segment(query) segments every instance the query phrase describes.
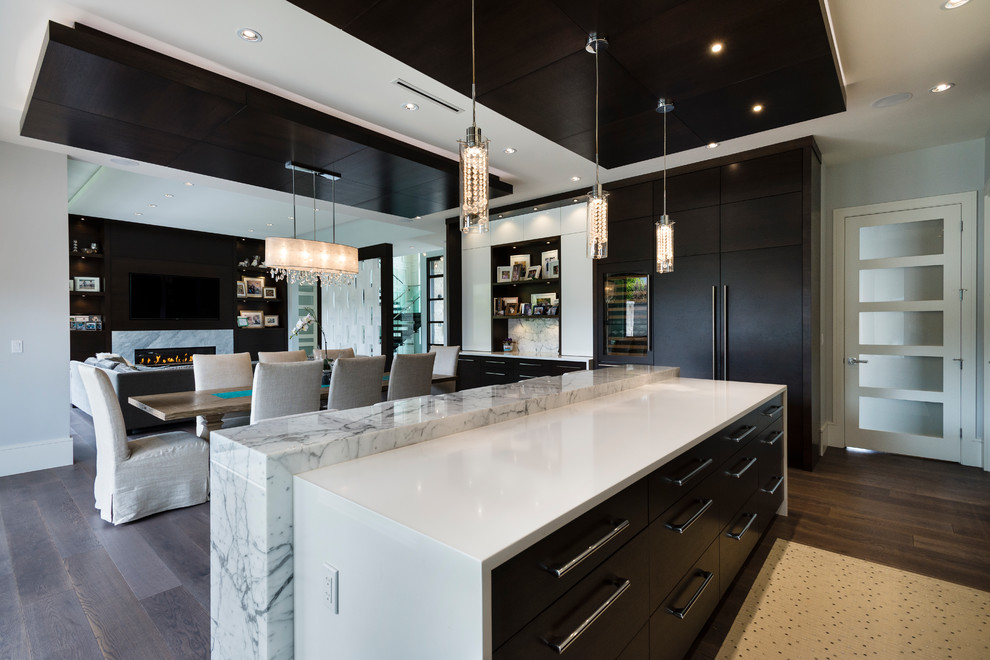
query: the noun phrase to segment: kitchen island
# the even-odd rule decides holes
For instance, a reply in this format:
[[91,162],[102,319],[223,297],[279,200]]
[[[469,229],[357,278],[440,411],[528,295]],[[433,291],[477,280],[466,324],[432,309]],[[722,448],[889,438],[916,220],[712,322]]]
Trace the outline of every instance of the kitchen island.
[[773,385],[667,378],[626,390],[303,473],[294,476],[295,648],[299,657],[392,658],[550,658],[567,649],[571,658],[678,658],[686,650],[775,513],[786,513],[784,387]]

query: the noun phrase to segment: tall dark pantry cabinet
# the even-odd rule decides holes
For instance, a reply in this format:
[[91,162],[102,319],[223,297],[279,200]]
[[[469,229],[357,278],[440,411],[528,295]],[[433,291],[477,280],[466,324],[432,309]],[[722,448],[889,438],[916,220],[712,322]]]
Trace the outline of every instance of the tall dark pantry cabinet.
[[[598,312],[596,327],[596,360],[601,364],[640,362],[681,367],[681,376],[785,384],[788,388],[788,464],[811,470],[820,455],[820,414],[818,402],[820,339],[819,301],[820,281],[820,155],[811,137],[772,147],[669,171],[667,181],[667,210],[675,224],[675,272],[661,275],[654,272],[655,246],[647,239],[663,205],[662,182],[652,175],[617,184],[611,191],[609,258],[596,265]],[[616,273],[650,273],[649,352],[627,358],[610,351],[604,302],[607,282]]]

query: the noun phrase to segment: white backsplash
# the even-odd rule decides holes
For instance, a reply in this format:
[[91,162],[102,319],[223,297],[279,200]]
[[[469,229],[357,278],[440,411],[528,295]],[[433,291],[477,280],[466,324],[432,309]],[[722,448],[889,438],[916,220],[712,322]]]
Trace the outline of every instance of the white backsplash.
[[537,354],[546,353],[555,355],[559,353],[560,319],[556,318],[548,319],[528,318],[526,319],[509,319],[508,324],[508,334],[514,340],[515,352],[529,354]]

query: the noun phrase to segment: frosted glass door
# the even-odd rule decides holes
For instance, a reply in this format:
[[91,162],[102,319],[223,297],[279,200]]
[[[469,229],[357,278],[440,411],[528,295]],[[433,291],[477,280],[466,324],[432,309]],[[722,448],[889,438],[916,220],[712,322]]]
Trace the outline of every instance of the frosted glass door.
[[958,205],[848,217],[845,228],[846,367],[846,446],[954,461],[960,460],[960,272],[961,220]]

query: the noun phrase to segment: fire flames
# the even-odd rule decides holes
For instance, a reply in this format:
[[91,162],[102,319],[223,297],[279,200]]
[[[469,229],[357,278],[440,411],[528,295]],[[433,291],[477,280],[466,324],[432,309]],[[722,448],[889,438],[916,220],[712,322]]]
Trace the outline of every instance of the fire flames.
[[160,355],[161,354],[147,357],[143,357],[137,360],[138,364],[146,366],[160,366],[191,363],[193,357],[188,352],[181,355],[167,357]]

